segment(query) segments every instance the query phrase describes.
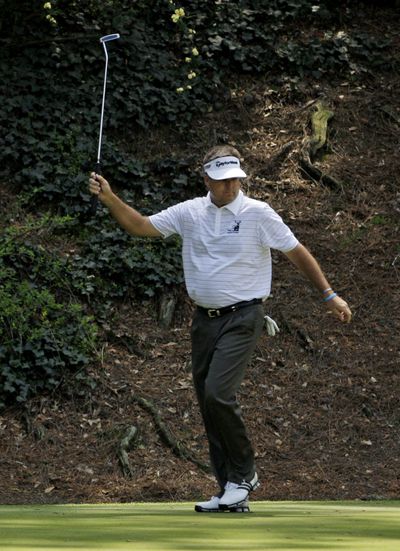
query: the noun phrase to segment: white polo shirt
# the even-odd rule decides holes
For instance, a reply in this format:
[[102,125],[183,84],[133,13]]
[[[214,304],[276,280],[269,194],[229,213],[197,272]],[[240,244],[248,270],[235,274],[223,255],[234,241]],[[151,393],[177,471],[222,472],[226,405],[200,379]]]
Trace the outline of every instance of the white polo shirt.
[[220,208],[212,203],[210,195],[185,201],[149,217],[152,224],[165,238],[177,233],[183,238],[182,253],[185,281],[188,294],[197,305],[209,308],[219,308],[239,302],[259,298],[265,298],[270,294],[272,273],[272,267],[270,249],[274,248],[286,253],[298,246],[298,241],[292,232],[277,213],[266,203],[249,198],[241,190],[234,201]]

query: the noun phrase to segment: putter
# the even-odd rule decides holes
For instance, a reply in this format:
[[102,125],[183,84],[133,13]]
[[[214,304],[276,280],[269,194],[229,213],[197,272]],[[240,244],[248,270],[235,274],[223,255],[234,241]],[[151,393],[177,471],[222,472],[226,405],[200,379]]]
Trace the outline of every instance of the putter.
[[[105,100],[107,80],[108,62],[108,53],[106,45],[107,42],[118,39],[120,38],[120,34],[116,33],[101,37],[100,42],[102,43],[105,55],[105,67],[103,89],[102,103],[101,108],[100,125],[98,147],[97,157],[97,161],[95,167],[95,171],[97,174],[101,174],[101,150],[102,142],[103,124],[104,116]],[[98,202],[98,197],[93,195],[91,198],[90,209],[90,214],[94,215],[96,213]]]

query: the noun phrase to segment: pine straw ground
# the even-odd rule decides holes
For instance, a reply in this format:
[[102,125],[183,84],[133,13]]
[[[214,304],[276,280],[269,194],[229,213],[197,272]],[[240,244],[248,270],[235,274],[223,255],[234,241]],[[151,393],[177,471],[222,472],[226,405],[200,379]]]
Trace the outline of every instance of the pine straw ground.
[[[376,77],[360,87],[344,80],[329,86],[306,82],[296,93],[284,89],[274,93],[266,82],[243,81],[234,85],[224,110],[206,114],[184,138],[163,130],[138,138],[132,152],[136,155],[202,155],[209,145],[222,141],[234,142],[242,152],[249,175],[248,193],[270,203],[284,218],[302,242],[316,255],[336,290],[350,303],[355,318],[345,327],[328,316],[317,295],[281,254],[273,254],[274,272],[273,294],[265,308],[278,323],[282,332],[273,339],[263,334],[240,392],[240,400],[255,449],[261,485],[254,499],[299,499],[398,498],[400,490],[399,394],[400,272],[399,224],[400,205],[398,156],[400,127],[399,76]],[[97,364],[91,368],[99,386],[84,398],[51,396],[31,401],[25,414],[12,408],[0,416],[0,503],[106,502],[144,500],[186,500],[210,496],[215,488],[213,478],[190,460],[178,457],[161,439],[151,414],[138,404],[136,397],[150,398],[171,435],[200,461],[207,462],[207,447],[191,384],[189,331],[192,306],[181,289],[172,327],[165,329],[158,325],[155,302],[116,304],[113,332],[123,338],[104,339]],[[334,190],[301,176],[299,160],[316,99],[322,97],[335,113],[329,125],[329,149],[316,165],[340,184]],[[137,442],[128,454],[132,476],[124,476],[116,452],[125,429],[132,424],[138,429]],[[286,155],[275,157],[288,142],[293,142]]]

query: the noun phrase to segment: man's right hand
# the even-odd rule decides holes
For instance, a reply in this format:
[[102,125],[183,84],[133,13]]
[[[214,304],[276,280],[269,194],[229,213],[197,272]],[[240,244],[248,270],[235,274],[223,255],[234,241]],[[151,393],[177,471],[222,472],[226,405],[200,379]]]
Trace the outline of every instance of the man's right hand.
[[124,229],[132,235],[143,237],[159,237],[163,235],[153,226],[148,217],[142,215],[133,208],[122,201],[112,190],[107,180],[97,173],[91,172],[89,179],[89,190],[92,195],[97,196],[100,200],[109,210],[111,214]]
[[103,203],[107,201],[107,197],[111,197],[113,193],[109,184],[107,180],[100,175],[92,172],[89,179],[89,190],[91,194],[96,195]]

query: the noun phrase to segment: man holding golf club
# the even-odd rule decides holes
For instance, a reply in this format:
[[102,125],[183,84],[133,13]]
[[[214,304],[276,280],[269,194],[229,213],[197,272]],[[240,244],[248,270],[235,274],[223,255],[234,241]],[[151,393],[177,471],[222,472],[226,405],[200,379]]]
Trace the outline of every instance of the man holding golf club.
[[181,235],[184,273],[187,292],[197,306],[194,314],[191,331],[193,380],[208,439],[211,462],[220,490],[208,501],[197,503],[194,509],[199,512],[248,512],[248,496],[259,484],[255,466],[253,449],[248,437],[236,396],[247,366],[264,325],[264,313],[262,302],[269,296],[271,284],[271,248],[280,250],[313,285],[321,294],[321,300],[329,311],[342,322],[351,321],[351,312],[346,302],[333,291],[316,260],[296,238],[277,213],[265,203],[248,197],[241,191],[241,181],[246,175],[241,167],[239,151],[230,146],[216,146],[208,152],[203,161],[203,176],[208,195],[180,203],[149,217],[144,216],[117,197],[103,177],[92,172],[89,182],[90,192],[102,202],[121,226],[132,235],[165,238],[173,234]]

